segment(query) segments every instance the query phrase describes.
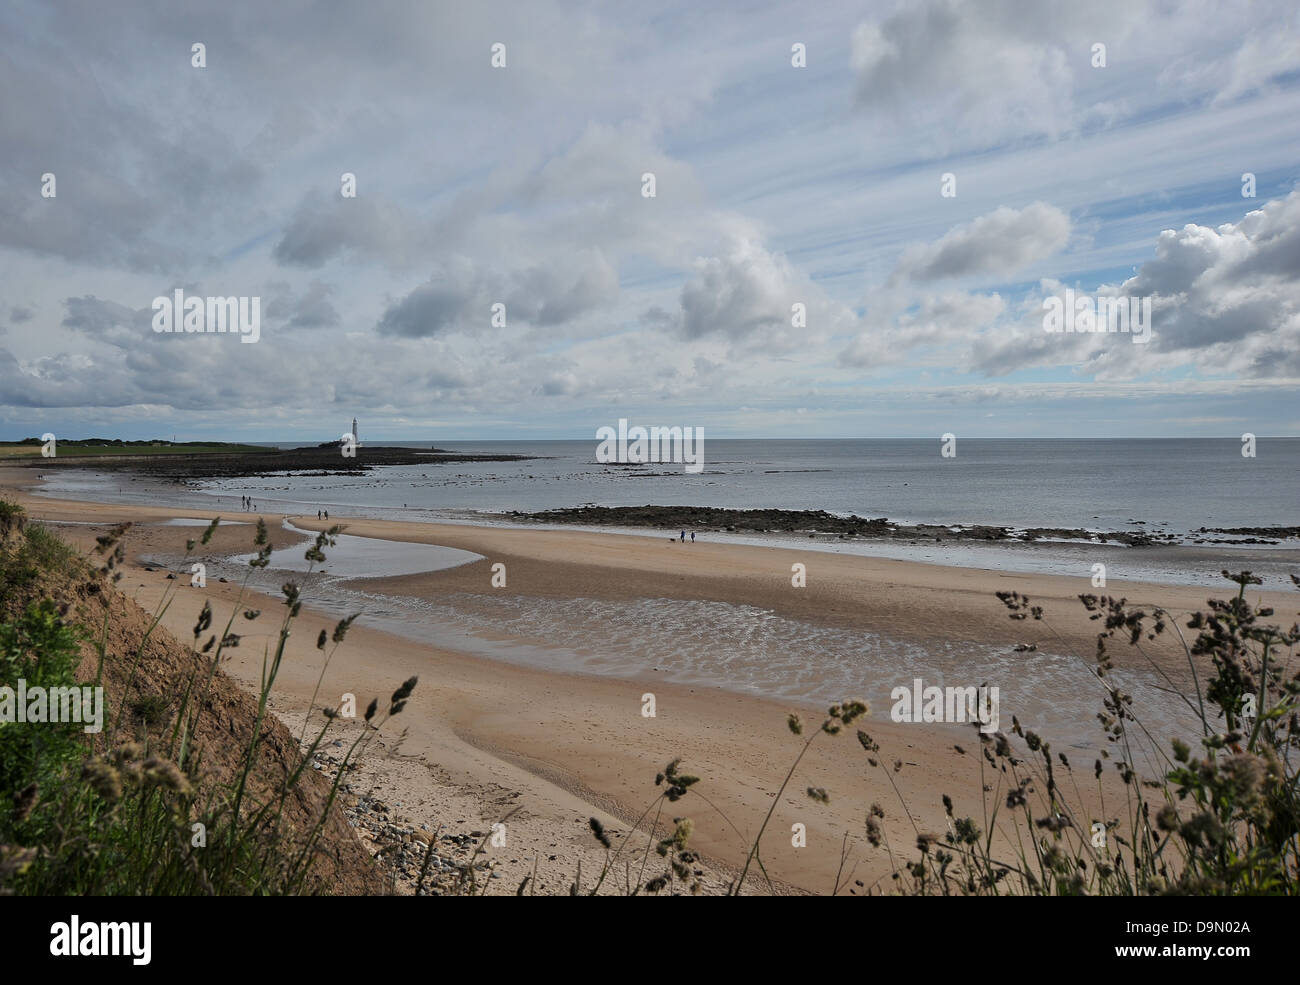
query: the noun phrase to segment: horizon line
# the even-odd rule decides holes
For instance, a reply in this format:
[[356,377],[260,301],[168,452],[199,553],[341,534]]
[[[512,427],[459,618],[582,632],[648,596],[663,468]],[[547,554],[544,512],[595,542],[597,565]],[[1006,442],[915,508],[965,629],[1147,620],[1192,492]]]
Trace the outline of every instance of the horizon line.
[[[1161,435],[1139,436],[1050,435],[1040,436],[1008,435],[957,435],[958,440],[1088,441],[1241,440],[1241,434],[1219,435]],[[63,437],[60,441],[81,441],[94,440],[136,442],[159,442],[169,444],[203,443],[242,444],[279,444],[291,442],[312,442],[314,438],[292,438],[284,439],[204,437],[144,438],[107,437],[100,435],[90,435],[83,437]],[[944,435],[924,436],[799,436],[777,435],[743,436],[731,435],[712,437],[714,441],[912,441],[942,440]],[[362,447],[380,445],[386,442],[461,443],[480,441],[596,441],[595,436],[567,437],[501,437],[377,438],[359,442]],[[1287,440],[1300,439],[1300,434],[1252,434],[1258,440]],[[20,438],[0,438],[0,444],[18,444],[40,439],[33,435]],[[339,439],[335,438],[316,443],[328,444]]]

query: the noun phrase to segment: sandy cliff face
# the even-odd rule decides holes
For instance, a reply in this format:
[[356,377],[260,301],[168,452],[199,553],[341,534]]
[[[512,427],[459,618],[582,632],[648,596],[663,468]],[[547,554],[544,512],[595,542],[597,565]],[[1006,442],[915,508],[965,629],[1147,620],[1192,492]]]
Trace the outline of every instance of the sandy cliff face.
[[[166,748],[186,691],[202,708],[192,743],[199,762],[199,804],[236,777],[257,723],[257,701],[218,667],[209,680],[212,661],[155,623],[155,618],[116,588],[111,575],[77,559],[60,570],[33,572],[18,589],[11,585],[0,602],[0,617],[11,618],[32,601],[47,597],[66,607],[66,620],[85,628],[80,679],[93,682],[103,649],[103,671],[105,732],[88,738],[104,746],[109,724],[122,712],[122,721],[111,743],[148,742],[152,747]],[[335,804],[331,810],[316,848],[310,891],[347,895],[385,892],[385,879]],[[296,740],[279,720],[268,714],[261,723],[262,734],[243,812],[270,799],[301,759]],[[283,822],[291,840],[306,834],[323,814],[330,787],[325,779],[309,767],[286,799]],[[20,519],[9,521],[0,533],[0,563],[12,553],[23,526]],[[224,628],[215,626],[201,637],[200,644]],[[174,604],[196,604],[189,597]]]

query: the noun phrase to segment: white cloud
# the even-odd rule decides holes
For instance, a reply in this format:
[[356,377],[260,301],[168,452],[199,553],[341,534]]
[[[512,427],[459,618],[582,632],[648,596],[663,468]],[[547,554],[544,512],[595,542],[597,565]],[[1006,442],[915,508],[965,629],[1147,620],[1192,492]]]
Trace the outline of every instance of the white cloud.
[[1033,366],[1071,366],[1102,379],[1120,379],[1190,368],[1211,376],[1300,377],[1300,191],[1270,202],[1235,222],[1212,227],[1191,223],[1178,230],[1166,229],[1156,237],[1154,258],[1142,264],[1135,275],[1121,283],[1096,285],[1090,295],[1152,298],[1151,342],[1137,345],[1125,334],[1049,334],[1043,330],[1040,297],[1060,294],[1067,285],[1045,280],[1042,295],[1027,298],[1018,321],[1000,326],[974,344],[974,362],[985,371],[998,374]]

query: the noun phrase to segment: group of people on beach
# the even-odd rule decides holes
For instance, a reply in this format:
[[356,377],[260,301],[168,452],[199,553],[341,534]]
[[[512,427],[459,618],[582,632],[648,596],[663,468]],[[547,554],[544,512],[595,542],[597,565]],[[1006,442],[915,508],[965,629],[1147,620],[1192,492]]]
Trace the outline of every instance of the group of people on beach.
[[[249,496],[241,495],[241,508],[245,511],[255,511],[256,507]],[[329,520],[329,514],[327,510],[318,510],[317,515],[318,520],[322,519]]]
[[[680,541],[685,544],[686,536],[686,531],[682,530],[680,533]],[[690,539],[691,543],[695,543],[695,533],[693,530],[690,534]]]

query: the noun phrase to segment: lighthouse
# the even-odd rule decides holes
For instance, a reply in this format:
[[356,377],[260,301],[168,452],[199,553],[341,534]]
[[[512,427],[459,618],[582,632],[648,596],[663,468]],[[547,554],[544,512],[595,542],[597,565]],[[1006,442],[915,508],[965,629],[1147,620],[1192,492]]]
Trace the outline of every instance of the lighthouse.
[[353,418],[351,432],[354,446],[358,444],[358,423],[356,417]]

